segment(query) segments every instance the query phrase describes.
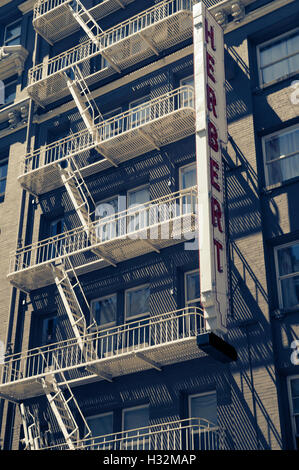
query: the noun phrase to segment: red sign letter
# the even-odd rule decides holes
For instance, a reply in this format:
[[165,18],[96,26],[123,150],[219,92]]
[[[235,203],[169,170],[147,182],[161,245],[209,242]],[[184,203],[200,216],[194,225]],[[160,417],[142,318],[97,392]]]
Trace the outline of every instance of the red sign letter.
[[218,227],[218,229],[222,234],[223,232],[223,231],[221,223],[222,213],[221,206],[217,199],[216,200],[213,196],[211,199],[212,211],[212,223],[214,227]]
[[219,167],[218,163],[214,160],[211,157],[210,162],[210,174],[211,182],[212,186],[220,192],[221,190],[220,186],[217,181],[219,177],[218,173]]
[[214,28],[212,25],[209,30],[209,25],[207,19],[205,19],[205,41],[207,45],[209,42],[209,37],[211,40],[211,46],[214,51],[216,51],[215,42],[214,32]]
[[222,273],[223,271],[223,269],[221,265],[220,252],[220,250],[223,250],[223,248],[222,244],[218,241],[214,239],[214,245],[216,246],[217,252],[217,269],[219,273]]
[[206,60],[207,74],[210,79],[215,83],[216,82],[215,78],[213,74],[214,74],[214,69],[215,61],[212,55],[209,54],[209,52],[206,52]]
[[208,110],[212,112],[213,112],[214,117],[217,118],[216,108],[217,102],[215,93],[213,89],[207,84],[207,102]]
[[218,139],[218,134],[216,126],[210,121],[209,120],[208,127],[208,143],[211,148],[216,152],[218,152],[219,148]]

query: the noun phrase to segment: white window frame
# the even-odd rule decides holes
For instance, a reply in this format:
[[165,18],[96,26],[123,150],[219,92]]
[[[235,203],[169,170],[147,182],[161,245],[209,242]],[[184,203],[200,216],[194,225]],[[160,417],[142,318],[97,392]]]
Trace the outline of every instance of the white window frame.
[[[87,425],[88,423],[88,419],[94,419],[100,417],[111,415],[112,415],[112,427],[113,429],[114,421],[114,413],[113,411],[109,411],[109,412],[100,413],[95,415],[87,416],[86,419]],[[103,436],[92,436],[93,440],[94,439],[98,437],[100,438]],[[109,434],[113,434],[113,430],[112,428],[112,433]],[[85,432],[87,432],[87,429],[85,429]],[[105,436],[105,435],[106,434],[102,435]]]
[[[203,392],[192,394],[188,396],[188,418],[191,419],[192,419],[191,412],[191,402],[192,398],[196,398],[202,396],[212,395],[212,394],[216,395],[216,411],[218,416],[218,409],[217,396],[217,392],[215,388],[213,391]],[[215,423],[211,423],[213,424],[216,426],[217,426],[217,422]],[[197,418],[201,418],[200,415],[199,417],[195,417]]]
[[[116,305],[117,303],[117,293],[111,293],[113,294],[108,294],[108,295],[97,298],[91,300],[90,305],[91,311],[94,317],[93,304],[95,304],[97,302],[110,298],[114,296],[116,297]],[[116,317],[115,321],[110,322],[102,324],[97,324],[97,328],[100,329],[106,329],[110,327],[115,326],[117,322],[117,317]],[[116,311],[116,316],[117,316],[117,312]]]
[[[278,246],[274,248],[274,253],[276,276],[277,290],[278,294],[279,308],[284,309],[283,305],[283,301],[281,285],[281,280],[294,277],[299,274],[299,272],[296,272],[280,276],[279,272],[278,251],[283,248],[287,248],[294,245],[299,245],[299,240],[281,245]],[[299,306],[299,302],[298,304],[288,308],[292,309],[295,308]]]
[[5,27],[3,41],[3,46],[4,46],[8,45],[6,44],[7,38],[6,40],[7,29],[11,26],[16,23],[20,23],[20,35],[10,39],[10,41],[18,37],[20,37],[20,45],[21,45],[22,27],[22,18],[20,18],[6,25]]
[[194,82],[194,74],[190,74],[192,75],[189,75],[186,77],[181,78],[180,81],[180,87],[182,86],[186,86],[188,85],[183,85],[183,81],[191,79],[193,79]]
[[179,188],[180,190],[184,189],[182,187],[182,173],[185,168],[193,166],[195,167],[195,173],[196,171],[196,161],[191,163],[190,163],[179,167]]
[[295,416],[293,406],[292,396],[291,387],[291,381],[294,380],[299,380],[299,375],[295,375],[291,376],[288,376],[287,379],[288,399],[289,403],[289,408],[291,421],[293,440],[294,444],[294,448],[297,449],[296,436],[296,425],[294,417]]
[[[17,92],[18,78],[10,78],[10,80],[6,81],[5,85],[5,89],[6,91],[6,87],[16,84],[15,95]],[[15,98],[11,101],[6,101],[6,96],[4,96],[5,100],[4,100],[5,102],[0,106],[7,106],[15,102],[16,98],[16,95]]]
[[[147,94],[129,103],[129,110],[131,111],[140,104],[141,107],[144,104],[151,102],[151,95],[149,94]],[[132,116],[130,113],[129,122],[129,129],[133,129],[137,127],[139,127],[139,125],[136,125],[136,120],[134,121],[132,120]],[[135,111],[136,114],[142,112],[144,112],[144,110]],[[151,109],[149,111],[151,114]],[[147,97],[148,99],[148,100],[146,99]],[[134,127],[133,125],[134,123]]]
[[184,272],[184,288],[185,306],[186,308],[189,307],[189,303],[201,302],[201,299],[195,299],[191,301],[188,302],[187,289],[187,277],[188,275],[196,272],[199,274],[200,274],[200,272],[199,268],[193,270]]
[[295,124],[295,125],[285,128],[262,137],[262,142],[263,160],[264,166],[265,180],[266,186],[270,186],[278,184],[283,184],[290,180],[288,179],[275,183],[270,183],[269,180],[268,167],[274,162],[285,159],[286,158],[291,158],[291,156],[296,154],[297,152],[299,155],[299,148],[298,151],[288,155],[284,155],[277,158],[268,163],[267,164],[266,153],[266,142],[275,136],[279,136],[281,134],[285,134],[289,133],[293,129],[298,129],[299,131],[299,124]]
[[124,291],[124,316],[125,322],[130,322],[138,318],[142,318],[150,315],[150,311],[149,311],[145,313],[137,314],[133,316],[127,317],[127,292],[131,292],[135,290],[140,290],[145,287],[148,287],[150,292],[150,284],[148,283],[140,285],[127,289]]
[[[257,46],[257,63],[258,67],[259,85],[260,87],[264,87],[269,86],[274,83],[282,80],[286,78],[289,74],[284,75],[278,78],[266,83],[263,83],[262,74],[260,55],[261,48],[276,42],[283,38],[291,35],[296,32],[299,32],[299,28],[295,28],[271,39],[262,43]],[[286,59],[287,59],[292,56],[288,56],[276,62],[279,62]],[[272,65],[273,64],[268,64],[268,66]]]

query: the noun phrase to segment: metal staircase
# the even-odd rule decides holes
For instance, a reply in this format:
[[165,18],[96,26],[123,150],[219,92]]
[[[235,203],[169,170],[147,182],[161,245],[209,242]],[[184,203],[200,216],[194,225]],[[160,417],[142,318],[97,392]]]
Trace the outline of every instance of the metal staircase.
[[41,445],[41,439],[39,431],[39,427],[38,423],[35,418],[35,417],[28,407],[25,407],[24,402],[19,405],[24,434],[24,439],[21,441],[24,445],[24,450],[36,450],[40,449]]
[[[48,401],[69,449],[74,450],[77,448],[76,444],[80,439],[80,429],[73,412],[72,408],[74,409],[77,416],[79,416],[83,423],[84,431],[84,438],[91,437],[91,432],[74,395],[71,390],[63,373],[59,372],[61,379],[60,383],[63,383],[63,390],[56,380],[55,373],[51,373],[51,367],[49,368],[49,373],[46,377],[42,379],[42,384]],[[55,362],[55,357],[52,358]]]
[[93,17],[80,1],[81,0],[74,0],[68,5],[75,19],[79,24],[94,44],[100,48],[99,36],[103,31]]

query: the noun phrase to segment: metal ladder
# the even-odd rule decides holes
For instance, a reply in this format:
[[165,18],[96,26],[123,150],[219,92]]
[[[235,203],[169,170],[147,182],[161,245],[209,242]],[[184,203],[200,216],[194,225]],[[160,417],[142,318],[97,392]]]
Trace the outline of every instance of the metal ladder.
[[95,139],[100,136],[97,135],[98,131],[96,126],[99,122],[103,121],[103,117],[95,101],[92,97],[92,95],[83,75],[78,65],[73,65],[68,71],[64,73],[65,80],[82,118],[86,127],[93,138]]
[[48,374],[42,379],[42,383],[47,399],[65,440],[66,444],[70,450],[74,450],[78,448],[77,444],[80,440],[80,430],[71,408],[74,408],[79,415],[83,423],[84,431],[84,435],[83,440],[91,436],[91,431],[82,413],[75,397],[71,390],[63,373],[59,372],[57,375],[61,376],[60,384],[64,386],[63,391],[60,385],[58,385],[54,372],[51,373],[51,369],[57,367],[55,356],[52,357],[54,362],[52,367],[48,367]]
[[86,232],[90,232],[90,225],[92,221],[92,217],[95,210],[91,211],[90,205],[95,209],[95,203],[90,192],[78,167],[73,157],[68,158],[68,165],[65,169],[59,166],[61,178],[68,194],[79,217],[80,221]]
[[25,450],[37,450],[41,448],[41,440],[38,423],[37,423],[35,418],[28,407],[25,407],[24,403],[20,403],[19,407],[20,411],[21,417],[24,433],[24,438],[22,441],[25,447],[24,451]]
[[[101,42],[101,36],[104,32],[87,9],[83,5],[80,0],[74,0],[68,5],[75,19],[81,27],[85,32],[94,45],[98,48],[101,54],[110,64],[117,72],[121,72],[120,68],[103,52],[103,45]],[[120,5],[122,3],[119,1]]]

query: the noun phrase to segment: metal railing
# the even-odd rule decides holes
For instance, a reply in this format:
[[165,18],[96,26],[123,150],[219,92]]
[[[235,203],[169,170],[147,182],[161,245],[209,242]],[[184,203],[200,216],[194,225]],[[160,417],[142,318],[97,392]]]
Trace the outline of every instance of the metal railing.
[[[67,232],[39,241],[27,246],[18,248],[10,257],[10,274],[45,263],[50,264],[56,259],[63,259],[68,256],[90,250],[95,247],[122,239],[144,239],[144,231],[149,231],[149,239],[174,239],[176,235],[180,241],[184,236],[184,231],[189,232],[192,228],[192,216],[196,216],[197,188],[193,187],[164,196],[141,205],[129,207],[127,210],[113,214],[80,227],[75,228]],[[174,236],[170,231],[177,220],[176,228],[179,232]],[[165,228],[159,236],[156,229],[160,224]],[[182,218],[185,222],[181,226]]]
[[[84,349],[88,352],[92,350],[94,358],[89,363],[98,363],[107,359],[116,358],[135,351],[149,350],[150,349],[195,337],[206,332],[205,321],[203,311],[197,307],[186,307],[186,308],[143,319],[104,329],[100,329],[81,337],[81,345],[76,337],[74,338],[16,354],[6,356],[4,363],[0,366],[1,372],[1,384],[16,384],[27,379],[45,377],[51,368],[51,373],[61,373],[79,368],[88,365],[87,358],[92,356],[85,354]],[[161,355],[161,364],[164,360],[163,355]]]
[[24,165],[24,174],[55,162],[64,160],[71,156],[80,154],[97,146],[104,145],[108,140],[113,139],[123,134],[145,126],[153,122],[179,110],[189,108],[194,109],[194,89],[190,86],[182,86],[163,95],[99,123],[94,129],[93,136],[87,129],[73,134],[63,139],[40,148],[25,156]]
[[[64,71],[73,65],[78,64],[99,54],[108,52],[108,48],[135,34],[139,34],[156,24],[170,17],[182,10],[191,11],[195,0],[165,0],[160,2],[156,5],[122,23],[111,28],[103,33],[96,36],[97,41],[88,40],[50,59],[46,62],[38,64],[29,70],[28,88],[41,80],[45,79],[53,74]],[[52,0],[54,6],[56,1],[60,4],[65,3],[60,0]],[[106,67],[107,63],[103,62],[101,69]]]
[[[76,450],[188,450],[219,450],[223,449],[224,439],[224,433],[222,429],[207,420],[200,418],[188,418],[190,419],[172,421],[168,422],[120,432],[81,440],[75,443]],[[64,444],[59,444],[46,449],[49,450],[63,450],[68,447]]]

